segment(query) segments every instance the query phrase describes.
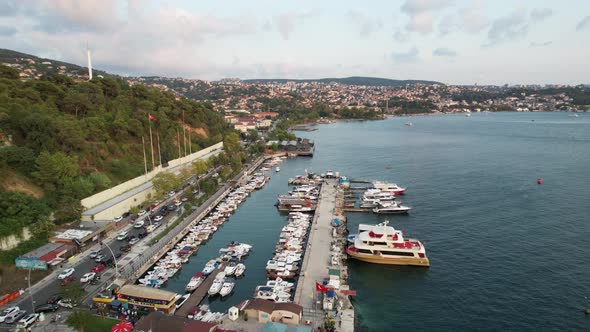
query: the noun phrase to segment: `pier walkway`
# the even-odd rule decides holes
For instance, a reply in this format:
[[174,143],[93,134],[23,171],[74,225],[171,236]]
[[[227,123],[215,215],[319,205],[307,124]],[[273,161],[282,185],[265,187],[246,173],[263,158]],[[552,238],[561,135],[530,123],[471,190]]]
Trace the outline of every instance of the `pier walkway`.
[[316,302],[316,282],[320,282],[328,276],[328,267],[330,263],[331,243],[331,234],[333,228],[330,223],[334,216],[334,212],[336,205],[336,193],[337,179],[327,179],[322,186],[313,224],[310,233],[308,241],[308,246],[304,258],[302,266],[302,272],[297,284],[294,300],[294,302],[303,306],[304,312],[315,313],[321,313],[312,317],[306,317],[306,319],[314,320],[315,325],[320,322],[315,322],[315,318],[321,319],[323,324],[323,312],[320,304]]
[[208,292],[215,278],[219,273],[225,269],[226,263],[222,263],[222,264],[210,274],[207,277],[197,289],[193,292],[184,305],[175,311],[175,316],[184,317],[186,318],[188,314],[195,306],[199,305],[208,294]]

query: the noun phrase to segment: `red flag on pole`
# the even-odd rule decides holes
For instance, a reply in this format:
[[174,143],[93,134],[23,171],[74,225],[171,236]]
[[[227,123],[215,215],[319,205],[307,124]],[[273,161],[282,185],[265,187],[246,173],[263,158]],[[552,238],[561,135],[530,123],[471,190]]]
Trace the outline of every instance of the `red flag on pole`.
[[148,114],[149,120],[154,121],[155,121],[157,120],[158,119],[150,114]]
[[327,287],[326,287],[321,284],[317,282],[316,283],[316,291],[322,292],[326,292],[327,291]]

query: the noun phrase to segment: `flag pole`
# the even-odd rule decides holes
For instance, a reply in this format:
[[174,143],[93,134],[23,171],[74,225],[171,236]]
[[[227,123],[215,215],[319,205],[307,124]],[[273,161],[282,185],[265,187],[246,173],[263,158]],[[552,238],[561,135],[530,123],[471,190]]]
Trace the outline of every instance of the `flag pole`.
[[177,127],[177,136],[178,148],[179,158],[183,157],[181,155],[181,148],[180,143],[181,145],[180,138],[179,130]]
[[154,152],[153,139],[152,135],[151,122],[152,121],[149,117],[148,119],[149,127],[150,141],[151,151],[151,155],[153,170],[155,167]]
[[147,161],[146,157],[145,142],[144,136],[142,136],[143,155],[144,162],[144,166],[146,177],[147,175]]
[[158,150],[160,165],[162,165],[162,157],[160,147],[160,141],[159,132],[157,132],[157,142]]
[[192,130],[190,126],[188,131],[189,133],[189,155],[192,155],[192,138],[191,136]]
[[187,149],[186,134],[185,119],[185,113],[183,109],[182,121],[183,131],[184,150],[184,154],[186,157],[187,153]]

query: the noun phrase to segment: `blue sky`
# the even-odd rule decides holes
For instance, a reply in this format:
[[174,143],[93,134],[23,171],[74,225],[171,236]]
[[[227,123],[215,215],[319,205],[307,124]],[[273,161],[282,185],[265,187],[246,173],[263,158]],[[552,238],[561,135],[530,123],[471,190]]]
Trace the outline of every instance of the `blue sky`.
[[590,83],[590,1],[506,0],[489,1],[445,0],[356,1],[222,0],[215,1],[91,0],[0,0],[0,42],[2,47],[84,65],[86,43],[92,49],[94,67],[125,75],[156,75],[214,80],[226,77],[253,78],[309,78],[359,76],[373,76],[400,79],[428,79],[453,84]]

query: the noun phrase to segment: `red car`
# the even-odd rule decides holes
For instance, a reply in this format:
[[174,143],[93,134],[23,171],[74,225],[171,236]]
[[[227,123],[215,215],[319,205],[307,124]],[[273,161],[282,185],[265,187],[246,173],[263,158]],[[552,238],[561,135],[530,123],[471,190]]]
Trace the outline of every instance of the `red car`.
[[61,280],[61,285],[64,286],[68,284],[73,281],[74,281],[74,277],[73,276],[69,276]]
[[101,264],[99,264],[92,268],[91,272],[98,273],[102,272],[105,268],[105,265]]

